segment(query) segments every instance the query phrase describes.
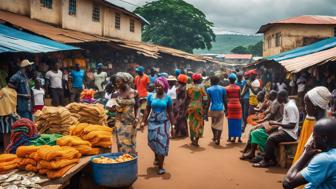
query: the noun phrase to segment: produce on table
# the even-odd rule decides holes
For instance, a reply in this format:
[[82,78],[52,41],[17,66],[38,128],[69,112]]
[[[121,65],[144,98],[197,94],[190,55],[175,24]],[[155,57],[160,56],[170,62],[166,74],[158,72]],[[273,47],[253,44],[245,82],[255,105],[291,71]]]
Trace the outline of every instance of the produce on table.
[[15,154],[1,154],[0,157],[0,174],[11,171],[12,170],[17,168],[17,164],[19,161],[19,160]]
[[94,163],[103,164],[107,164],[120,163],[130,161],[134,159],[134,157],[132,155],[128,154],[124,154],[116,158],[110,158],[102,156],[100,157],[95,158],[91,161]]
[[56,134],[60,134],[64,135],[68,134],[68,129],[70,126],[78,123],[78,119],[75,115],[74,117],[69,110],[63,107],[44,107],[42,111],[38,111],[35,113],[37,128],[39,133]]
[[18,188],[16,189],[23,188],[34,188],[36,189],[43,188],[38,184],[44,182],[45,180],[41,178],[37,175],[35,173],[29,172],[18,172],[18,170],[13,171],[9,172],[11,173],[0,175],[0,188],[9,189]]
[[100,151],[99,148],[94,148],[90,147],[93,145],[89,142],[84,140],[77,136],[72,136],[68,135],[62,137],[57,140],[57,145],[62,146],[70,146],[74,148],[79,151],[82,155],[94,155],[99,154]]
[[92,89],[84,89],[81,93],[80,97],[81,101],[83,99],[94,99],[94,95],[96,94],[96,91]]
[[102,125],[107,125],[107,115],[105,114],[105,110],[103,105],[99,104],[95,104],[77,103],[72,103],[66,106],[66,107],[71,113],[76,114],[78,115],[80,124],[81,123],[86,123]]
[[47,145],[43,146],[22,146],[17,149],[17,154],[20,158],[20,162],[18,164],[19,168],[29,171],[37,172],[41,174],[45,174],[51,179],[55,179],[61,177],[70,169],[74,166],[79,163],[81,155],[76,149],[68,146],[50,146]]
[[96,125],[85,123],[80,123],[76,125],[75,125],[70,128],[70,134],[74,136],[77,136],[85,140],[89,141],[92,145],[93,146],[97,147],[110,148],[112,145],[112,128],[106,126]]

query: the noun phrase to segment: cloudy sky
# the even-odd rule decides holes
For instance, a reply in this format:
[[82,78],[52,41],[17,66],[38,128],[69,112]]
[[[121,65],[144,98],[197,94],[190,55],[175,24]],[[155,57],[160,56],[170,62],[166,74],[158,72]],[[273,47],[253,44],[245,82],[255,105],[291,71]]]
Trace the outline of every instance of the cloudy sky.
[[[213,22],[215,26],[214,30],[216,33],[231,32],[235,32],[251,34],[255,33],[261,25],[273,21],[293,16],[304,15],[331,15],[336,16],[336,0],[185,0],[204,12],[209,20]],[[130,10],[133,10],[137,7],[133,5],[140,6],[152,0],[108,0]],[[129,4],[122,1],[131,2]]]

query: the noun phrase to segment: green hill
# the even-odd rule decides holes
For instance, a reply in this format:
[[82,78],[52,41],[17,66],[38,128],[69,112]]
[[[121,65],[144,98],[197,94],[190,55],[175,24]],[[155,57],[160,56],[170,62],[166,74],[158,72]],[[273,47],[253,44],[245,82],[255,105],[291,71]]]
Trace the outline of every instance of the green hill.
[[216,42],[213,42],[213,46],[211,50],[194,50],[194,54],[222,54],[231,53],[230,51],[234,48],[238,46],[244,46],[253,45],[262,40],[264,38],[261,36],[250,35],[232,34],[220,34],[216,36]]

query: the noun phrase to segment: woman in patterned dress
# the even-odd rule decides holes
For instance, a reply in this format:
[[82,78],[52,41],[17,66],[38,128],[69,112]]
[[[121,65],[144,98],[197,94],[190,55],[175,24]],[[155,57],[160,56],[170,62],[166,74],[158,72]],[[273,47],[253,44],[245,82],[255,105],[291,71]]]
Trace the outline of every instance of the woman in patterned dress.
[[188,81],[188,76],[181,73],[178,77],[178,86],[176,90],[176,94],[177,96],[175,101],[174,102],[173,106],[174,118],[176,121],[175,129],[175,133],[176,137],[187,137],[188,135],[188,127],[186,113],[187,115],[187,98],[186,85]]
[[190,86],[187,90],[188,102],[188,112],[187,110],[189,122],[190,136],[191,141],[193,146],[199,146],[198,142],[201,137],[203,136],[204,126],[204,118],[205,118],[207,114],[206,109],[207,95],[203,85],[201,84],[202,80],[202,76],[199,74],[193,74],[192,78],[194,83],[194,84]]
[[165,156],[169,155],[168,154],[169,146],[169,138],[170,124],[174,125],[174,121],[172,113],[172,101],[170,97],[166,94],[169,88],[168,81],[164,77],[160,77],[155,80],[156,93],[149,95],[147,101],[147,107],[141,126],[141,130],[143,130],[144,126],[148,124],[148,144],[154,153],[155,156],[154,165],[158,166],[158,174],[164,174],[165,170],[163,167]]
[[229,75],[229,77],[230,85],[226,87],[227,96],[228,100],[228,118],[229,136],[228,141],[231,142],[235,142],[237,137],[238,138],[238,142],[241,142],[242,126],[242,108],[240,102],[240,87],[234,83],[237,77],[235,77],[237,76],[233,73]]
[[113,107],[117,113],[116,114],[115,123],[117,144],[119,152],[128,153],[136,153],[136,120],[137,122],[136,116],[137,106],[136,104],[138,96],[136,91],[130,87],[133,81],[133,77],[129,74],[125,72],[118,72],[116,75],[116,84],[118,91],[112,95],[112,99],[116,100],[115,101],[115,105]]

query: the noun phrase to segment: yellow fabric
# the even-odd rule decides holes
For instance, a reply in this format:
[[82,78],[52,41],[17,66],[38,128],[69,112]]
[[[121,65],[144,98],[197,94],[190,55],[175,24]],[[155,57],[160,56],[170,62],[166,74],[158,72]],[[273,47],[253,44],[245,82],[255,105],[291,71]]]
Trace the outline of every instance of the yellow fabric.
[[16,155],[19,157],[30,157],[31,154],[35,152],[37,152],[37,150],[42,146],[34,146],[30,145],[32,146],[22,146],[18,147],[16,151]]
[[65,167],[71,164],[78,163],[79,163],[79,159],[60,159],[62,160],[52,161],[49,162],[49,161],[42,160],[39,162],[42,168],[51,169],[60,169]]
[[316,121],[315,119],[306,118],[304,121],[300,136],[297,149],[293,162],[294,163],[299,159],[303,152],[306,144],[313,131]]
[[78,163],[74,163],[74,164],[69,165],[63,168],[56,170],[49,170],[47,171],[47,175],[49,179],[54,179],[62,177],[62,176],[74,166]]
[[254,92],[250,91],[249,104],[252,105],[257,106],[258,104],[257,96],[252,93]]
[[58,146],[47,146],[43,148],[41,148],[37,151],[41,159],[49,161],[53,160],[66,159],[70,159],[77,158],[81,157],[81,154],[75,149],[71,147],[65,146],[62,147]]
[[64,136],[56,140],[57,145],[64,146],[71,146],[84,145],[91,146],[91,143],[82,139],[81,138],[77,136],[73,136],[67,135],[68,136]]
[[14,154],[0,154],[0,163],[7,162],[11,161],[17,158],[18,157]]
[[15,90],[11,88],[7,87],[5,87],[0,90],[0,105],[1,103],[0,110],[0,116],[3,116],[8,115],[14,113],[16,113],[17,99],[17,94]]

